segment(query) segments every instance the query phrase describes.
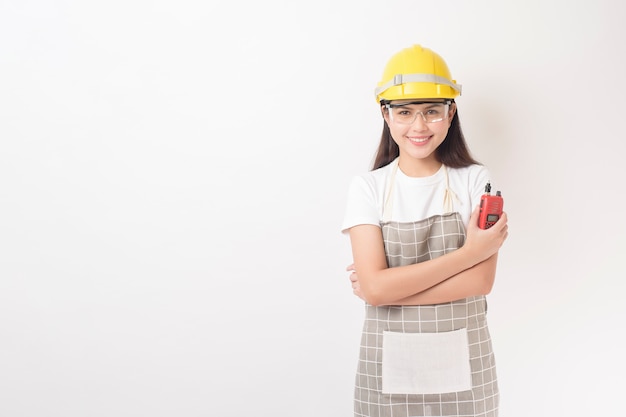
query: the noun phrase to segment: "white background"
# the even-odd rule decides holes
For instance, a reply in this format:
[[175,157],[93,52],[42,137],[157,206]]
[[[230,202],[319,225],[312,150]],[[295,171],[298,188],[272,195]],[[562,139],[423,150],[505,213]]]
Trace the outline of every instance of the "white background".
[[474,155],[491,169],[510,217],[510,237],[501,251],[497,282],[489,298],[489,316],[501,388],[502,417],[614,415],[622,400],[626,367],[622,334],[626,315],[622,293],[625,223],[622,212],[624,187],[625,6],[620,1],[394,1],[365,3],[361,1],[78,1],[17,0],[0,2],[0,417],[250,416],[350,416],[363,306],[352,294],[344,267],[351,261],[348,239],[339,233],[349,179],[370,168],[382,124],[372,92],[389,56],[417,42],[444,56],[464,93],[457,101],[464,130]]

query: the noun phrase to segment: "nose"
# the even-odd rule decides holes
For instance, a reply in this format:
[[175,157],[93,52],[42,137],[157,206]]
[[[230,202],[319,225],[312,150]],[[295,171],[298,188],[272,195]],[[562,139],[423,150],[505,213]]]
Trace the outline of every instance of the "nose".
[[417,130],[423,130],[427,129],[427,126],[425,117],[422,112],[418,112],[416,115],[415,119],[411,125],[411,127]]

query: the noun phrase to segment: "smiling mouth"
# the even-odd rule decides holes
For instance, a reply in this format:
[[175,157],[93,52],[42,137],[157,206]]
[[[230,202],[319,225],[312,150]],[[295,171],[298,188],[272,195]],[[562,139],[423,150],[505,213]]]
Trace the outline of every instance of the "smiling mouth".
[[410,138],[410,137],[408,138],[411,142],[416,143],[423,143],[429,140],[430,138],[431,137],[423,138]]

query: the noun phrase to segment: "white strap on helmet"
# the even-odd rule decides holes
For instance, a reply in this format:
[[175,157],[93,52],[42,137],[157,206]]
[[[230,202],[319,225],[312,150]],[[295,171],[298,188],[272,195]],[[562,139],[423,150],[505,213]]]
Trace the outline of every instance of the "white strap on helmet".
[[457,91],[461,94],[462,85],[456,84],[445,78],[434,74],[421,73],[419,74],[397,74],[389,81],[383,85],[375,89],[375,94],[377,97],[383,92],[391,87],[411,82],[429,82],[431,83],[447,85]]

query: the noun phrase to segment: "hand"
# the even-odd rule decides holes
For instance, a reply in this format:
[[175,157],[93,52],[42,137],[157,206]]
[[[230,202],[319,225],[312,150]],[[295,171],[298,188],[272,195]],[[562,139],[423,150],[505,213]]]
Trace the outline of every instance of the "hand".
[[354,264],[355,263],[351,263],[346,269],[346,271],[351,272],[349,276],[350,282],[351,280],[351,285],[353,289],[353,293],[364,301],[365,301],[365,299],[362,294],[360,288],[360,284],[358,280],[358,276],[355,269]]
[[508,219],[507,215],[504,211],[502,215],[494,225],[488,229],[484,230],[478,227],[479,207],[477,206],[470,217],[465,245],[468,249],[472,251],[472,254],[478,258],[478,262],[482,261],[496,254],[508,236]]

